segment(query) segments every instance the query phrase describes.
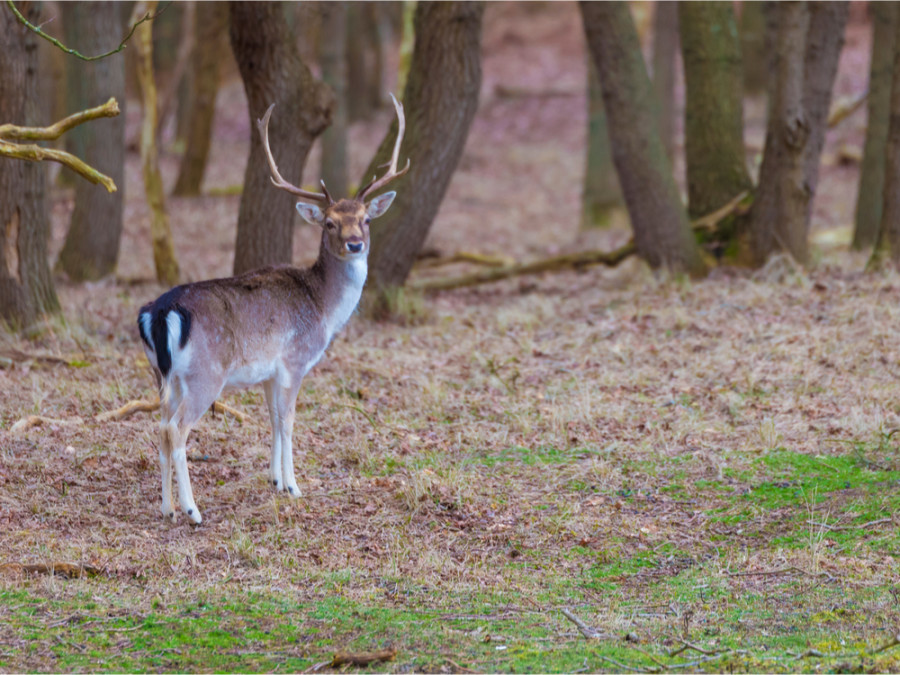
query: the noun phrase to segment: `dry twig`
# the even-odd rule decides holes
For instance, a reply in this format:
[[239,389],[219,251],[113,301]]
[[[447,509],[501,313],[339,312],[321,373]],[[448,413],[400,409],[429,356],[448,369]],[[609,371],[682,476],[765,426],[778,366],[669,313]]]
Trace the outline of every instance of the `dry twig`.
[[562,608],[560,611],[565,617],[574,623],[585,638],[590,639],[599,639],[608,638],[608,635],[590,627],[576,615],[572,611],[567,608]]
[[82,563],[77,564],[65,563],[37,564],[28,564],[9,563],[0,565],[0,569],[13,572],[23,572],[29,574],[39,574],[60,576],[68,579],[86,576],[92,577],[100,574],[101,570],[91,565]]
[[396,656],[397,652],[393,647],[388,649],[366,652],[351,653],[347,652],[337,652],[330,663],[330,667],[335,668],[345,665],[362,666],[366,666],[375,663],[390,661]]

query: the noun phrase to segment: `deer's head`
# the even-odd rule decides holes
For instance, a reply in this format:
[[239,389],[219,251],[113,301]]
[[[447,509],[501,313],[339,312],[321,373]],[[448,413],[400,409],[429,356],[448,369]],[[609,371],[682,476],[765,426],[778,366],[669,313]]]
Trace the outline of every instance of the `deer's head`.
[[369,248],[369,227],[371,220],[385,214],[397,193],[392,191],[367,200],[367,196],[379,190],[396,178],[406,173],[409,168],[409,159],[403,170],[397,170],[400,147],[405,129],[405,119],[402,105],[391,95],[398,117],[398,132],[388,170],[381,178],[376,178],[361,188],[354,198],[334,201],[322,180],[322,193],[309,192],[289,183],[282,178],[272,155],[268,140],[268,123],[275,104],[269,107],[262,120],[258,120],[258,127],[272,175],[271,180],[275,186],[301,198],[296,207],[301,216],[310,223],[324,228],[323,241],[329,253],[340,259],[347,259],[366,256]]

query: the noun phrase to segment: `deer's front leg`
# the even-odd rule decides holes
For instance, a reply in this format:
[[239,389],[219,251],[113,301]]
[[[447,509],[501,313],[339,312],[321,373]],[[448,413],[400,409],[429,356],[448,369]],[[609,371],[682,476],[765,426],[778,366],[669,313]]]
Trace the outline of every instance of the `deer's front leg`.
[[278,412],[276,386],[274,379],[264,383],[264,390],[269,411],[272,430],[272,441],[270,458],[269,477],[271,483],[278,492],[284,489],[284,481],[282,475],[282,447],[281,423]]
[[175,518],[175,510],[173,500],[172,482],[173,476],[172,445],[171,439],[168,432],[168,420],[164,418],[161,422],[160,429],[160,444],[159,453],[162,483],[162,494],[161,511],[164,517],[174,522]]
[[273,388],[275,393],[276,413],[279,424],[277,428],[273,425],[273,445],[275,436],[279,437],[280,444],[281,475],[283,479],[284,488],[294,499],[301,495],[294,473],[292,445],[292,435],[296,402],[299,391],[299,383],[295,386],[283,387],[276,384]]

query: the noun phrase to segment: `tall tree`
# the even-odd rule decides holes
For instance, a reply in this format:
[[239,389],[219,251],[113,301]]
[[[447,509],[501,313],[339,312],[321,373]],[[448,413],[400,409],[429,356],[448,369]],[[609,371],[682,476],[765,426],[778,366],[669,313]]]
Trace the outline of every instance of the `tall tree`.
[[653,95],[641,52],[637,33],[626,2],[579,2],[587,41],[598,71],[608,123],[613,157],[632,224],[636,246],[642,257],[653,267],[664,266],[676,271],[700,275],[707,271],[691,229],[661,141],[653,110]]
[[875,2],[868,5],[872,16],[873,32],[867,106],[867,122],[864,149],[856,204],[853,249],[862,249],[874,245],[878,237],[883,201],[880,197],[883,193],[885,165],[885,149],[888,139],[895,30],[898,12],[896,2]]
[[[470,126],[476,112],[481,80],[480,43],[484,2],[447,1],[417,3],[414,20],[415,41],[410,69],[403,97],[407,117],[406,136],[400,155],[410,157],[411,167],[408,173],[396,183],[397,196],[392,207],[372,228],[369,276],[376,288],[399,286],[404,282],[429,231],[464,148]],[[367,181],[390,156],[397,130],[396,120],[367,169],[363,182]]]
[[[336,104],[331,126],[322,133],[321,177],[332,193],[336,195],[346,195],[348,187],[347,148],[348,104],[346,46],[346,25],[347,3],[342,1],[321,4],[322,20],[322,39],[320,43],[320,60],[323,82],[331,87],[335,94]],[[353,96],[359,96],[359,92],[353,92]]]
[[612,212],[622,204],[622,196],[611,154],[607,124],[600,85],[593,59],[589,55],[587,68],[588,80],[588,139],[584,180],[582,194],[582,207],[581,224],[582,228],[603,227],[609,224]]
[[772,9],[769,2],[753,1],[755,2],[743,2],[741,6],[740,31],[740,52],[742,56],[742,75],[744,92],[753,95],[765,93],[767,85],[770,65],[768,47],[766,37],[766,12]]
[[653,74],[652,83],[658,107],[659,131],[667,156],[671,162],[674,157],[675,127],[675,94],[676,70],[679,36],[679,23],[678,2],[656,2],[653,29]]
[[232,49],[237,60],[249,104],[250,126],[250,149],[239,213],[234,269],[235,274],[269,264],[290,262],[293,236],[294,200],[291,195],[272,189],[267,161],[256,128],[256,121],[262,118],[269,105],[276,104],[268,135],[273,139],[273,155],[285,180],[300,186],[303,166],[313,141],[330,123],[334,105],[334,95],[328,87],[314,79],[309,69],[300,59],[293,37],[285,21],[283,4],[279,2],[239,2],[230,3],[230,34]]
[[225,48],[223,36],[228,22],[228,6],[223,2],[198,2],[196,6],[196,18],[194,25],[196,46],[191,55],[190,72],[187,79],[192,83],[189,109],[186,114],[185,148],[173,192],[177,196],[196,196],[200,194],[211,142],[216,98],[219,86],[219,70]]
[[[0,157],[0,318],[18,327],[26,327],[43,313],[57,311],[59,306],[48,264],[47,240],[49,235],[49,216],[45,196],[45,166],[40,163],[26,162]],[[11,11],[0,11],[0,53],[3,63],[0,73],[0,121],[21,124],[34,124],[37,107],[37,36],[19,24]],[[32,24],[38,23],[38,3],[24,2],[16,6]]]
[[778,60],[772,92],[766,141],[758,188],[750,218],[749,257],[754,264],[761,265],[774,251],[785,250],[804,265],[808,259],[808,232],[833,83],[843,39],[848,7],[847,2],[783,2],[776,6],[779,25],[776,50]]
[[[120,188],[111,195],[101,187],[79,179],[74,182],[74,208],[65,242],[58,260],[59,267],[74,281],[93,280],[112,274],[116,267],[123,224],[125,141],[125,54],[120,53],[95,61],[87,62],[70,58],[66,63],[67,110],[81,110],[96,105],[112,97],[121,102],[122,115],[75,128],[66,135],[68,150],[112,178]],[[99,53],[109,46],[110,37],[121,33],[124,22],[122,3],[92,2],[62,3],[62,18],[66,42],[87,53]]]
[[752,181],[746,165],[743,135],[743,104],[741,82],[741,58],[732,4],[716,1],[678,2],[679,19],[686,88],[685,119],[685,148],[690,218],[697,218],[716,210],[744,191],[752,188]]
[[[894,23],[894,42],[889,117],[889,129],[885,153],[886,157],[881,220],[877,241],[870,265],[876,267],[889,260],[895,267],[900,267],[900,15]],[[871,195],[871,199],[876,199],[878,195]]]

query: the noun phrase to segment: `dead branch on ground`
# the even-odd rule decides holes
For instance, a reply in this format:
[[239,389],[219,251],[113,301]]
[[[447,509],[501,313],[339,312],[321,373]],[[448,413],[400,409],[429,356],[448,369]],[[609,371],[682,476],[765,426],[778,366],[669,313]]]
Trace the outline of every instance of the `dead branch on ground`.
[[[407,287],[419,291],[428,291],[449,290],[492,282],[519,276],[568,270],[575,270],[599,264],[614,267],[637,252],[633,239],[621,247],[611,252],[593,250],[555,256],[527,263],[521,263],[495,268],[457,277],[425,279],[410,282]],[[692,222],[691,227],[696,232],[713,232],[719,224],[731,215],[744,213],[749,207],[747,200],[749,193],[744,191],[717,210]]]
[[514,265],[515,263],[514,259],[504,256],[499,256],[467,251],[460,251],[456,253],[445,257],[429,257],[421,259],[417,264],[418,269],[427,269],[461,262],[465,262],[490,267],[500,267]]
[[77,564],[65,563],[37,564],[29,564],[7,563],[0,566],[0,570],[17,573],[21,572],[28,574],[42,574],[52,576],[60,576],[67,579],[97,576],[101,571],[100,569],[88,564],[81,563]]
[[397,652],[393,647],[389,649],[367,652],[352,653],[344,652],[337,652],[330,663],[330,667],[335,668],[345,665],[363,666],[392,660],[396,656]]
[[610,636],[600,631],[595,630],[589,626],[569,609],[567,608],[562,608],[560,613],[575,624],[586,639],[602,639],[609,638]]
[[29,161],[55,161],[68,167],[92,183],[103,185],[110,193],[118,189],[113,180],[70,153],[33,144],[22,144],[14,141],[24,140],[35,141],[54,140],[70,129],[87,121],[103,117],[113,117],[121,114],[115,98],[110,98],[105,104],[86,110],[75,113],[47,127],[34,127],[20,126],[9,123],[0,125],[0,156]]
[[38,426],[55,425],[67,425],[84,424],[83,418],[77,417],[70,419],[58,419],[35,415],[30,415],[16,422],[10,429],[10,433],[19,433]]

